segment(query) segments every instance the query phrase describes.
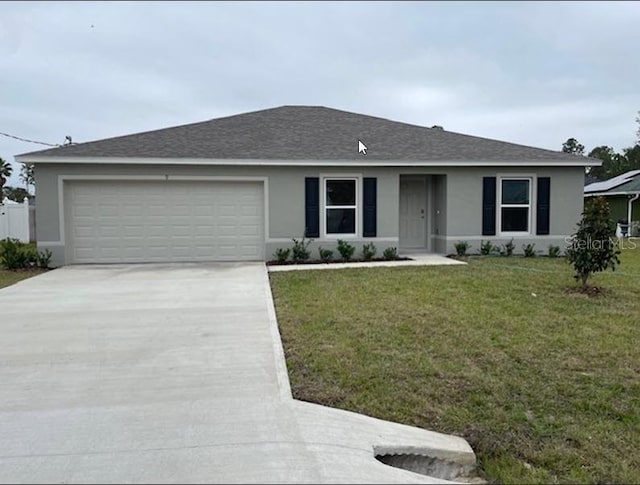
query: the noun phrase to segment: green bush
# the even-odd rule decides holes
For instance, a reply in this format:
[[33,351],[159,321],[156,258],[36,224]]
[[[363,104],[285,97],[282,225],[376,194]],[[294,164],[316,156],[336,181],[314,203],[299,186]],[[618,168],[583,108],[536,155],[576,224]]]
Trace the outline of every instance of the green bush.
[[372,243],[364,244],[363,247],[362,251],[363,255],[363,260],[368,261],[372,260],[375,255],[377,250],[373,242]]
[[491,241],[481,241],[480,250],[480,254],[483,255],[490,255],[494,249],[495,248]]
[[355,251],[355,247],[344,240],[338,239],[337,243],[337,249],[342,257],[343,261],[350,261]]
[[299,263],[308,260],[310,256],[310,252],[308,248],[312,241],[311,239],[306,239],[303,235],[303,238],[299,240],[294,238],[292,239],[293,243],[292,252],[292,258],[294,262]]
[[534,248],[536,244],[530,243],[529,244],[523,245],[523,252],[525,257],[534,257],[536,256],[536,252]]
[[37,261],[37,253],[35,249],[21,242],[17,239],[6,238],[0,242],[0,251],[2,255],[2,266],[6,269],[10,269],[12,270],[30,267],[35,265]]
[[278,262],[282,263],[286,261],[289,257],[291,250],[290,248],[277,248],[275,252],[275,256]]
[[548,248],[548,256],[551,258],[556,258],[560,256],[561,248],[558,246],[550,245]]
[[506,244],[501,246],[499,250],[499,254],[502,256],[510,257],[512,256],[515,249],[515,244],[513,243],[513,239],[512,239]]
[[470,247],[470,244],[466,241],[458,241],[454,246],[456,250],[457,255],[460,256],[466,256],[467,252],[467,251]]
[[607,201],[602,197],[597,197],[589,200],[586,204],[576,233],[572,235],[571,245],[566,249],[567,260],[573,265],[575,272],[574,278],[582,283],[583,288],[587,287],[589,277],[593,274],[610,268],[613,272],[620,263],[618,256],[621,252],[615,236],[615,230],[610,224],[610,210]]
[[52,256],[52,252],[48,249],[44,251],[37,252],[36,257],[36,262],[37,266],[43,269],[45,269],[49,268],[50,263]]
[[333,256],[334,250],[324,249],[321,247],[318,248],[320,258],[322,261],[327,262],[331,260]]
[[398,255],[397,248],[395,247],[387,247],[383,252],[383,258],[386,260],[396,260],[398,259]]

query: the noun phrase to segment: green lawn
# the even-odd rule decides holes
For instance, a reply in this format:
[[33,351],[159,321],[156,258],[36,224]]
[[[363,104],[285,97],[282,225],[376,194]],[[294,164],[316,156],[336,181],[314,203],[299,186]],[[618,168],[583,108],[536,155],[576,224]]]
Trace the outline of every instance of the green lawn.
[[640,250],[623,250],[621,267],[615,272],[597,274],[591,283],[608,289],[604,295],[592,297],[564,291],[575,284],[570,267],[563,259],[534,258],[472,258],[467,266],[383,268],[271,273],[271,280],[294,396],[301,399],[465,437],[477,453],[481,474],[491,482],[565,483],[640,482]]
[[0,289],[14,284],[25,279],[35,276],[44,272],[48,270],[37,269],[21,270],[16,271],[1,269],[0,267]]

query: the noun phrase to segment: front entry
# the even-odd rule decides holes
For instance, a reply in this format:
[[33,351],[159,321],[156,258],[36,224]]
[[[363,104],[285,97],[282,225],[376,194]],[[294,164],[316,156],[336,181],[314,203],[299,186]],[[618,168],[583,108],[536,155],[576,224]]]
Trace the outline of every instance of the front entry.
[[401,248],[406,249],[427,249],[427,184],[426,177],[401,177],[400,180],[399,202],[400,210],[399,243]]

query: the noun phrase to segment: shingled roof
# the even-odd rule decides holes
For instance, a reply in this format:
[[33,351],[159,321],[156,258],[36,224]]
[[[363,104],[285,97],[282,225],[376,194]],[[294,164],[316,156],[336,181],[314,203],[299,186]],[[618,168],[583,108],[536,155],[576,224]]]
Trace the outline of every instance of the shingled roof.
[[[357,140],[361,140],[368,147],[366,160],[413,161],[510,161],[515,163],[548,161],[560,164],[580,161],[575,155],[450,132],[439,128],[430,128],[323,107],[305,106],[284,106],[252,112],[190,124],[22,154],[18,156],[19,161],[60,157],[68,158],[101,157],[118,158],[276,160],[364,160],[357,148]],[[587,165],[590,159],[583,158]]]

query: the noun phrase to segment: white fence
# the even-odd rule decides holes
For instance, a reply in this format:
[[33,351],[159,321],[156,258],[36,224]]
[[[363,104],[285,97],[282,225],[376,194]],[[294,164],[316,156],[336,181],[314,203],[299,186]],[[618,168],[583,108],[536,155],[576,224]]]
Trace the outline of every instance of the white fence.
[[18,239],[22,242],[28,243],[30,240],[30,213],[28,200],[26,197],[22,203],[18,203],[5,198],[0,208],[0,239],[13,238]]

